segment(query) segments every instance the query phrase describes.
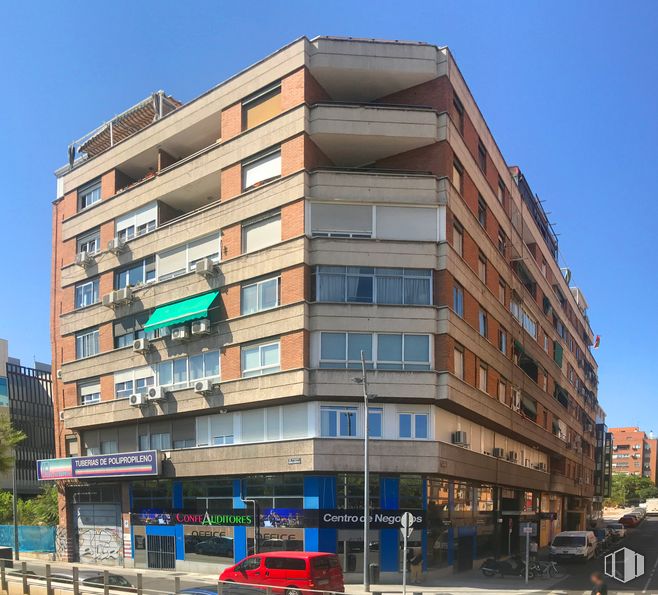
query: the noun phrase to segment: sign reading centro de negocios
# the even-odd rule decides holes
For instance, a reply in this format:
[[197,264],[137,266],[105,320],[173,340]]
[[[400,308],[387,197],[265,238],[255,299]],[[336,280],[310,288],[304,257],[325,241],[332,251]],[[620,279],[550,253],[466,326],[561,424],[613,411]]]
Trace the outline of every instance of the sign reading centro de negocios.
[[156,450],[104,455],[99,455],[41,460],[37,461],[37,474],[39,480],[54,480],[109,477],[134,476],[151,476],[160,474],[160,458]]
[[[325,528],[358,529],[363,528],[364,518],[363,510],[337,509],[325,510],[318,510],[318,527]],[[414,528],[421,528],[425,526],[425,511],[421,510],[393,510],[375,509],[370,511],[369,523],[371,529],[401,528],[402,515],[409,511],[413,516],[414,522],[413,524]]]

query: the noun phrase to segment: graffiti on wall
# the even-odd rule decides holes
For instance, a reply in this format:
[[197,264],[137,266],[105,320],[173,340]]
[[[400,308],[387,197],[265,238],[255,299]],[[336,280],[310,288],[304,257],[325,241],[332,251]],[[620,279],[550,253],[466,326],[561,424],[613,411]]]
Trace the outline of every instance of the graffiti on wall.
[[61,561],[68,561],[69,557],[70,545],[68,537],[68,533],[65,527],[57,526],[55,536],[55,546],[56,560]]
[[113,528],[92,528],[80,528],[77,534],[79,561],[83,563],[94,563],[106,561],[116,561],[122,559],[123,547],[123,537],[120,530]]

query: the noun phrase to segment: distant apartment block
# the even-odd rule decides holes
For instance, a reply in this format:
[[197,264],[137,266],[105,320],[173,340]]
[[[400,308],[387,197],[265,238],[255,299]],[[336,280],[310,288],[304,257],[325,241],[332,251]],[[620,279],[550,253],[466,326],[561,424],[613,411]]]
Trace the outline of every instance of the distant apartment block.
[[628,474],[650,478],[653,483],[658,485],[658,467],[657,463],[658,449],[658,439],[654,438],[653,433],[646,433],[638,427],[620,427],[609,429],[613,436],[612,473],[618,474]]

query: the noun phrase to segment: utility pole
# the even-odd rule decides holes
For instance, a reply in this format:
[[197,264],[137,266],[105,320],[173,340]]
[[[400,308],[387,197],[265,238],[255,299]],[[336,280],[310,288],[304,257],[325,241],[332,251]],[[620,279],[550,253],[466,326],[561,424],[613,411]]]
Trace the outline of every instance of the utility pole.
[[253,516],[254,538],[254,545],[253,554],[258,554],[258,543],[259,533],[258,529],[259,527],[257,511],[257,503],[255,499],[240,498],[244,503],[251,503],[253,506]]
[[369,480],[369,401],[365,355],[363,349],[360,354],[361,358],[361,362],[362,374],[361,378],[355,378],[354,381],[362,385],[364,404],[364,491],[363,510],[364,514],[363,531],[363,584],[365,592],[369,592],[370,588],[369,565],[369,528],[370,523]]

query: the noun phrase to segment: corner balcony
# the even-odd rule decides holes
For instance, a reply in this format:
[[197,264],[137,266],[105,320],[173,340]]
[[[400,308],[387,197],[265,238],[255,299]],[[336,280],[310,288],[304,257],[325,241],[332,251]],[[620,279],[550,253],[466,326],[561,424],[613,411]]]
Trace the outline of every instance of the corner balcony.
[[447,73],[448,58],[446,52],[432,45],[414,42],[389,42],[366,39],[319,37],[311,40],[308,64],[310,72],[334,99],[344,101],[371,101],[431,80]]
[[391,106],[380,104],[352,104],[320,103],[310,107],[309,126],[309,134],[318,147],[339,167],[358,167],[388,157],[438,142],[444,136],[445,115],[440,116],[433,109],[411,106]]

